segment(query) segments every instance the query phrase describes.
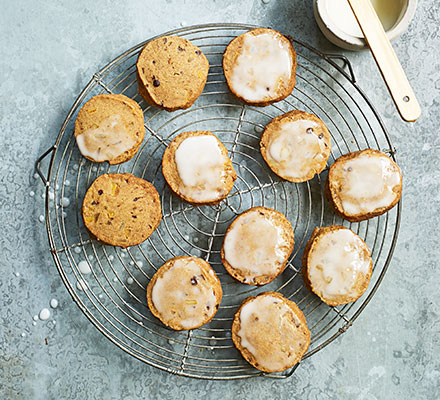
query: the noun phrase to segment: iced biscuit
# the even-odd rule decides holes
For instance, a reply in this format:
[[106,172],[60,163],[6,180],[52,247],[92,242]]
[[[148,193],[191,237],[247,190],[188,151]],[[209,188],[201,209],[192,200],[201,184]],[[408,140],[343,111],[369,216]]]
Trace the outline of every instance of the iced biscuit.
[[153,315],[160,319],[162,323],[175,330],[185,330],[198,328],[210,321],[218,310],[222,297],[222,290],[220,282],[214,271],[207,262],[199,257],[178,257],[168,260],[155,274],[148,285],[147,290],[148,305]]
[[303,277],[306,286],[326,303],[332,306],[340,305],[355,301],[365,292],[369,284],[372,272],[372,262],[370,250],[362,239],[351,230],[341,226],[334,225],[315,229],[305,248],[302,259]]
[[165,179],[173,192],[186,201],[195,205],[208,204],[217,204],[229,194],[237,177],[236,173],[227,154],[227,150],[217,137],[208,131],[197,131],[193,132],[186,132],[179,135],[171,142],[165,151],[162,162],[162,169]]
[[315,175],[320,173],[325,167],[330,154],[331,146],[331,138],[328,130],[324,123],[316,116],[299,110],[294,110],[274,118],[265,128],[261,137],[260,146],[262,156],[273,172],[282,178],[292,182],[303,182],[312,179]]
[[137,76],[139,92],[149,104],[171,111],[189,108],[201,94],[205,85],[208,76],[209,64],[208,60],[199,48],[186,39],[175,36],[166,36],[158,38],[147,43],[140,53],[137,62]]
[[226,81],[230,90],[237,98],[246,103],[258,106],[266,106],[274,102],[282,100],[291,94],[296,82],[296,53],[290,41],[284,36],[275,30],[263,28],[257,28],[241,35],[231,41],[227,47],[223,56],[223,67]]
[[356,222],[372,218],[383,214],[395,206],[401,197],[402,189],[402,175],[399,166],[385,154],[378,150],[366,149],[366,150],[349,153],[338,158],[330,168],[326,184],[325,193],[334,210],[343,218],[351,222]]
[[138,150],[143,140],[145,133],[143,113],[138,104],[133,100],[123,95],[115,94],[96,95],[88,101],[79,111],[75,124],[75,136],[78,147],[82,155],[92,161],[99,162],[103,162],[107,161],[111,164],[118,164],[126,161],[132,158]]
[[162,218],[160,201],[158,193],[152,184],[129,173],[105,174],[98,177],[89,188],[85,196],[82,207],[82,213],[86,228],[98,239],[110,245],[125,247],[137,245],[147,239],[158,226]]
[[221,256],[223,264],[230,275],[242,283],[253,285],[263,285],[269,283],[284,271],[286,264],[294,246],[294,234],[291,224],[284,215],[277,211],[266,207],[254,207],[240,214],[227,229],[221,251]]
[[234,344],[248,362],[256,368],[265,372],[280,372],[286,370],[299,362],[309,347],[311,339],[311,335],[306,323],[304,315],[294,302],[287,299],[279,293],[273,292],[266,292],[254,297],[250,297],[245,300],[235,314],[232,326],[232,337]]

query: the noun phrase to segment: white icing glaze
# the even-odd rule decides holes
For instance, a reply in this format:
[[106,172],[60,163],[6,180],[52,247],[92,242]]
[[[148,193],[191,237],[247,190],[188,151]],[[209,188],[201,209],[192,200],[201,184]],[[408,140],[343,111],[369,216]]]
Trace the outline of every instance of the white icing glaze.
[[275,162],[279,173],[286,178],[300,179],[310,174],[311,170],[315,171],[321,169],[322,163],[326,161],[325,158],[326,149],[324,139],[320,139],[317,134],[313,132],[313,128],[319,127],[317,122],[308,120],[297,120],[281,124],[281,130],[273,135],[269,144],[267,155],[270,161]]
[[255,358],[259,365],[270,370],[279,370],[284,369],[294,361],[298,355],[305,347],[306,343],[304,336],[300,335],[298,328],[301,328],[302,323],[290,307],[278,298],[270,295],[266,295],[257,297],[243,306],[240,312],[240,330],[236,333],[240,338],[241,346],[247,349]]
[[58,300],[54,298],[52,300],[51,298],[50,305],[51,307],[55,309],[56,308],[58,307]]
[[214,201],[223,196],[226,190],[224,186],[225,176],[225,164],[229,159],[221,153],[221,149],[217,140],[213,135],[200,135],[189,137],[182,141],[175,153],[175,160],[179,176],[183,184],[180,188],[182,194],[192,198],[196,201]]
[[365,245],[359,237],[353,232],[347,229],[340,229],[338,230],[329,232],[319,237],[309,257],[308,268],[308,276],[314,291],[321,294],[323,298],[331,300],[338,296],[355,296],[359,295],[356,283],[361,274],[367,275],[370,270],[370,257],[365,252]]
[[116,158],[134,146],[136,141],[126,130],[122,123],[122,119],[120,115],[112,115],[103,120],[98,127],[86,130],[81,134],[76,137],[77,144],[82,155],[90,158],[98,162],[108,161]]
[[249,102],[257,102],[272,98],[276,96],[281,84],[287,85],[291,78],[292,72],[292,58],[289,44],[285,41],[271,33],[266,32],[258,35],[249,34],[245,34],[241,53],[238,57],[231,72],[230,85],[234,92]]
[[[151,293],[153,303],[164,321],[168,321],[177,320],[184,329],[188,329],[199,325],[206,319],[206,315],[212,316],[216,311],[215,307],[217,300],[210,283],[204,278],[204,274],[200,267],[195,261],[186,259],[177,259],[174,263],[163,275],[156,280]],[[196,284],[190,282],[194,277]]]
[[354,215],[364,213],[369,213],[381,208],[389,206],[395,200],[397,195],[392,189],[401,183],[400,171],[390,158],[385,155],[378,155],[362,154],[357,157],[338,165],[334,172],[336,177],[341,177],[341,182],[339,195],[342,202],[342,206],[346,215]]
[[224,243],[224,256],[227,262],[234,268],[240,270],[241,274],[245,277],[245,281],[253,283],[256,276],[276,274],[279,267],[289,255],[286,250],[287,243],[283,236],[283,227],[275,225],[271,217],[260,214],[257,209],[238,217],[234,222],[232,227],[225,236]]

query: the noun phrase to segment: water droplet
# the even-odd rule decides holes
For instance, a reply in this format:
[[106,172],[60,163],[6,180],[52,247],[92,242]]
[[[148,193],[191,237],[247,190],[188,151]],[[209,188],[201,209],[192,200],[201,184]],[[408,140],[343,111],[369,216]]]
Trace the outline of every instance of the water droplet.
[[102,293],[101,295],[100,293],[98,296],[99,299],[102,299],[103,297]]
[[30,191],[29,195],[32,197],[36,194],[35,193],[34,191]]
[[54,298],[52,300],[51,298],[50,305],[51,307],[55,309],[58,307],[58,300]]
[[92,169],[93,172],[96,172],[97,171],[97,167],[95,166],[93,166]]
[[113,280],[113,282],[117,282],[118,281],[117,277],[114,277]]
[[22,337],[25,337],[26,335],[25,331],[24,333],[23,331],[21,334]]
[[69,186],[70,184],[70,182],[67,178],[65,181],[65,186]]
[[254,127],[254,131],[257,133],[262,133],[263,131],[263,127],[262,127],[259,125],[255,125]]
[[55,194],[54,196],[54,192],[50,191],[49,192],[49,198],[50,200],[54,200]]
[[43,321],[49,319],[49,318],[51,314],[49,309],[45,308],[44,308],[40,311],[39,315],[39,319]]
[[132,262],[131,260],[129,264],[132,266],[134,265],[134,261],[132,259]]
[[74,248],[74,252],[77,254],[81,253],[81,248],[82,247],[78,246]]
[[34,315],[33,320],[36,321],[39,319],[38,315]]
[[87,290],[88,288],[87,282],[84,282],[86,281],[80,279],[80,280],[77,281],[76,286],[79,291]]
[[60,200],[60,205],[62,205],[64,207],[68,207],[70,204],[70,199],[66,197],[63,197],[61,201]]
[[128,285],[130,285],[134,283],[134,282],[133,278],[129,277],[128,277],[126,281]]
[[38,179],[39,178],[39,174],[38,173],[34,173],[33,177],[34,179]]
[[39,220],[42,224],[43,223],[45,219],[43,215],[41,215],[39,216]]
[[91,269],[90,266],[88,262],[84,260],[83,260],[78,263],[78,268],[82,274],[86,274],[84,275],[91,273]]
[[18,273],[17,271],[15,274],[16,277],[19,277],[20,275],[19,271]]
[[108,259],[111,261],[115,260],[114,259],[114,256],[113,255],[109,255]]
[[34,326],[38,325],[37,324],[37,322],[33,321],[32,324]]
[[136,263],[140,269],[141,268],[143,267],[143,262],[141,260],[137,260],[139,261],[136,261]]
[[78,164],[74,164],[73,167],[74,170],[78,170],[79,168]]

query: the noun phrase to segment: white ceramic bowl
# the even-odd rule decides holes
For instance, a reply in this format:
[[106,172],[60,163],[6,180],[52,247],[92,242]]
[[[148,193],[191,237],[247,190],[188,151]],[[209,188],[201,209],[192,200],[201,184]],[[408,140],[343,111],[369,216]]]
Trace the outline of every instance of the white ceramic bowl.
[[[334,44],[342,48],[350,50],[360,50],[368,48],[364,38],[351,32],[340,25],[336,17],[334,19],[334,10],[330,10],[330,7],[335,5],[335,0],[314,0],[314,12],[315,18],[320,29],[326,38]],[[391,41],[402,34],[408,27],[415,14],[417,4],[417,0],[402,0],[400,14],[393,26],[385,32]],[[349,12],[354,19],[350,8]],[[341,12],[344,10],[336,10]],[[347,20],[342,18],[344,22]]]

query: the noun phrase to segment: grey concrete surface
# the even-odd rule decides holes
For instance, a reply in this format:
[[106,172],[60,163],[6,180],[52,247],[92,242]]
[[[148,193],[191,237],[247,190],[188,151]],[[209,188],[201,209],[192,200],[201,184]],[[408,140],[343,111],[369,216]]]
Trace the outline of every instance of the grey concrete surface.
[[[272,0],[266,5],[261,0],[187,1],[170,0],[117,2],[105,1],[2,1],[0,15],[0,230],[0,399],[193,399],[204,398],[243,399],[440,399],[439,245],[440,199],[439,169],[440,147],[439,125],[440,121],[440,3],[433,0],[420,1],[415,18],[406,33],[393,44],[420,101],[424,115],[414,124],[405,124],[399,119],[369,52],[345,53],[352,63],[360,85],[376,105],[391,134],[405,178],[402,222],[399,240],[389,271],[374,298],[352,327],[337,340],[302,364],[290,379],[279,382],[262,378],[229,382],[202,381],[171,375],[137,361],[106,340],[89,322],[74,303],[64,287],[49,253],[45,226],[37,220],[43,212],[42,181],[33,178],[35,160],[53,142],[69,108],[92,74],[124,50],[154,35],[184,25],[214,22],[242,22],[274,27],[306,41],[324,51],[341,52],[325,40],[314,22],[311,0]],[[32,317],[49,304],[50,298],[57,298],[60,304],[49,320],[32,325]]]

